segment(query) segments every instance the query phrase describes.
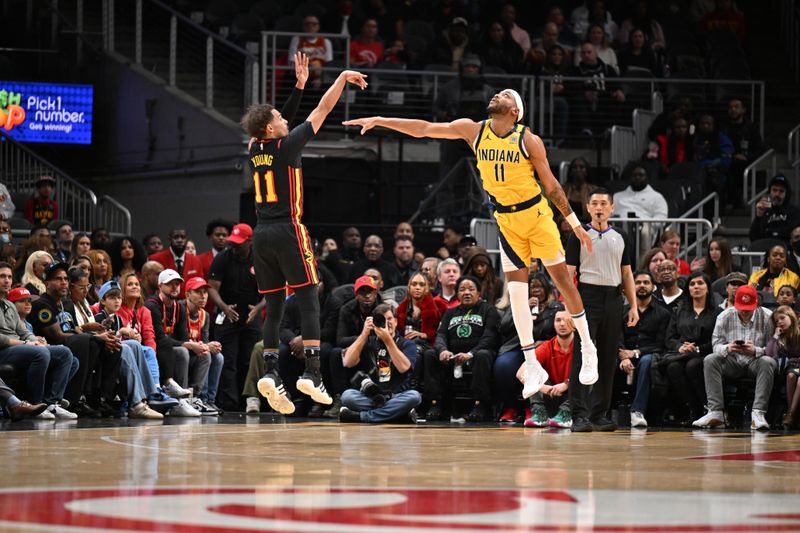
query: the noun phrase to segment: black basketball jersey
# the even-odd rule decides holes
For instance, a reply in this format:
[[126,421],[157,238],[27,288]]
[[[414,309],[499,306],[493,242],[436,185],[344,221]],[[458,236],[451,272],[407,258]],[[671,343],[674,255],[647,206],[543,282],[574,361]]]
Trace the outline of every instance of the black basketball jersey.
[[249,151],[249,165],[255,188],[255,200],[259,220],[268,220],[285,219],[300,223],[303,210],[303,181],[301,165],[301,158],[302,149],[315,134],[311,123],[306,121],[289,132],[287,136],[281,139],[253,139]]

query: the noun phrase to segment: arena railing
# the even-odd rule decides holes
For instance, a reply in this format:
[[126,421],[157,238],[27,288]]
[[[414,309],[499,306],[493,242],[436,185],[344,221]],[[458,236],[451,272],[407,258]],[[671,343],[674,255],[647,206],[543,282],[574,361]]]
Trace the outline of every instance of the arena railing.
[[189,96],[201,106],[237,123],[246,106],[257,101],[259,80],[259,64],[257,55],[210,31],[158,0],[139,0],[131,1],[102,0],[103,44],[106,52],[128,62],[141,73]]
[[736,258],[741,258],[740,265],[740,271],[748,275],[748,277],[754,272],[762,268],[765,252],[761,251],[753,252],[755,251],[748,251],[732,250],[732,255]]
[[[651,247],[656,236],[664,229],[673,229],[680,234],[685,245],[678,256],[687,260],[691,257],[704,256],[713,235],[714,225],[706,218],[697,217],[693,218],[682,217],[680,218],[657,218],[652,219],[632,218],[613,218],[608,221],[612,224],[621,224],[633,240],[632,245],[636,253],[635,261],[637,265],[642,253]],[[470,231],[480,246],[484,247],[489,254],[499,254],[499,235],[495,219],[473,218],[470,224]]]
[[637,136],[637,132],[634,128],[630,127],[615,125],[611,127],[610,142],[610,166],[620,172],[628,162],[635,158],[638,143]]
[[778,0],[780,13],[779,18],[781,22],[781,31],[790,67],[794,75],[794,82],[800,82],[800,4],[795,0]]
[[787,139],[787,154],[789,163],[793,164],[800,159],[800,123],[789,132]]
[[760,197],[767,193],[767,187],[757,191],[758,172],[770,170],[772,172],[767,176],[767,180],[776,174],[777,168],[777,156],[774,149],[769,149],[754,161],[744,170],[743,177],[743,201],[751,207],[751,216],[755,217],[755,205]]
[[[13,193],[34,192],[36,182],[41,175],[51,175],[56,181],[55,198],[59,206],[59,219],[69,220],[76,231],[90,231],[96,227],[100,221],[98,217],[99,205],[106,214],[106,226],[110,232],[129,234],[131,229],[130,213],[124,206],[112,198],[106,196],[100,205],[94,192],[77,181],[64,171],[42,158],[38,154],[0,130],[0,181]],[[15,206],[20,210],[25,206]]]

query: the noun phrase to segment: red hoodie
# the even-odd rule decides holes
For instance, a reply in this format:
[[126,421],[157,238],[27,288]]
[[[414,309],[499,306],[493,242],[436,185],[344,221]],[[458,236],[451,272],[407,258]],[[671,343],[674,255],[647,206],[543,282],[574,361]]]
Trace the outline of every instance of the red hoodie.
[[142,337],[142,344],[156,350],[156,343],[151,314],[150,310],[143,306],[138,307],[134,312],[128,305],[123,304],[116,314],[122,319],[123,327],[130,327],[138,331]]
[[[442,299],[436,299],[429,293],[419,302],[421,322],[421,332],[427,336],[427,340],[432,346],[435,341],[436,334],[442,317],[447,308],[447,303]],[[397,330],[402,336],[405,332],[410,295],[399,304],[397,311]]]

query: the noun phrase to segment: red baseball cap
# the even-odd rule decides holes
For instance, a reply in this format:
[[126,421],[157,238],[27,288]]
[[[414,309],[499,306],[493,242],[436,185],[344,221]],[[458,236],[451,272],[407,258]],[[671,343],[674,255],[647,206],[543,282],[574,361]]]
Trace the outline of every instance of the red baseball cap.
[[240,223],[235,225],[232,230],[231,234],[226,238],[227,242],[238,244],[242,244],[252,238],[253,230],[249,225],[244,223]]
[[19,300],[27,298],[31,298],[32,296],[28,289],[24,287],[16,287],[11,290],[8,294],[7,299],[13,303]]
[[373,278],[365,275],[360,277],[355,281],[354,288],[354,292],[358,292],[362,287],[368,287],[376,291],[378,288]]
[[743,285],[738,288],[735,294],[735,301],[734,306],[737,310],[748,311],[754,311],[758,306],[758,297],[756,289],[749,285]]
[[198,290],[199,288],[206,287],[210,287],[210,284],[202,277],[193,277],[186,281],[185,286],[186,291],[194,290]]

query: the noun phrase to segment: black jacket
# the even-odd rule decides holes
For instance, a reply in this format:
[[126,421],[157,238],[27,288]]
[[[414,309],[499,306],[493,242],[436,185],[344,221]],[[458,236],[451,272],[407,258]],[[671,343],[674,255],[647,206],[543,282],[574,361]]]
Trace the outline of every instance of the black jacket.
[[494,353],[497,349],[500,341],[498,330],[500,315],[496,308],[482,300],[469,310],[460,305],[446,311],[440,323],[435,344],[436,353],[440,354],[443,350],[448,350],[454,353],[458,353],[481,350],[488,350]]
[[621,341],[621,347],[628,350],[639,349],[642,354],[663,353],[665,349],[666,332],[671,316],[670,311],[653,299],[646,310],[639,315],[639,322],[633,327],[628,327],[626,323],[630,305],[626,304],[623,310],[623,335]]
[[[778,206],[774,206],[764,212],[763,216],[754,218],[749,231],[749,237],[751,241],[767,238],[773,238],[782,240],[788,242],[792,229],[800,224],[800,209],[788,203]],[[787,202],[789,197],[787,193]]]
[[667,351],[676,353],[684,342],[693,342],[698,346],[699,354],[704,355],[711,353],[712,349],[712,336],[717,316],[722,310],[715,306],[711,309],[704,310],[700,315],[696,317],[691,303],[686,303],[671,320],[667,329],[666,340]]
[[[338,318],[336,338],[336,346],[343,348],[349,347],[356,339],[360,334],[363,329],[365,321],[372,311],[363,316],[360,309],[357,299],[352,299],[342,306],[339,312]],[[375,301],[375,306],[381,303],[380,293]]]

